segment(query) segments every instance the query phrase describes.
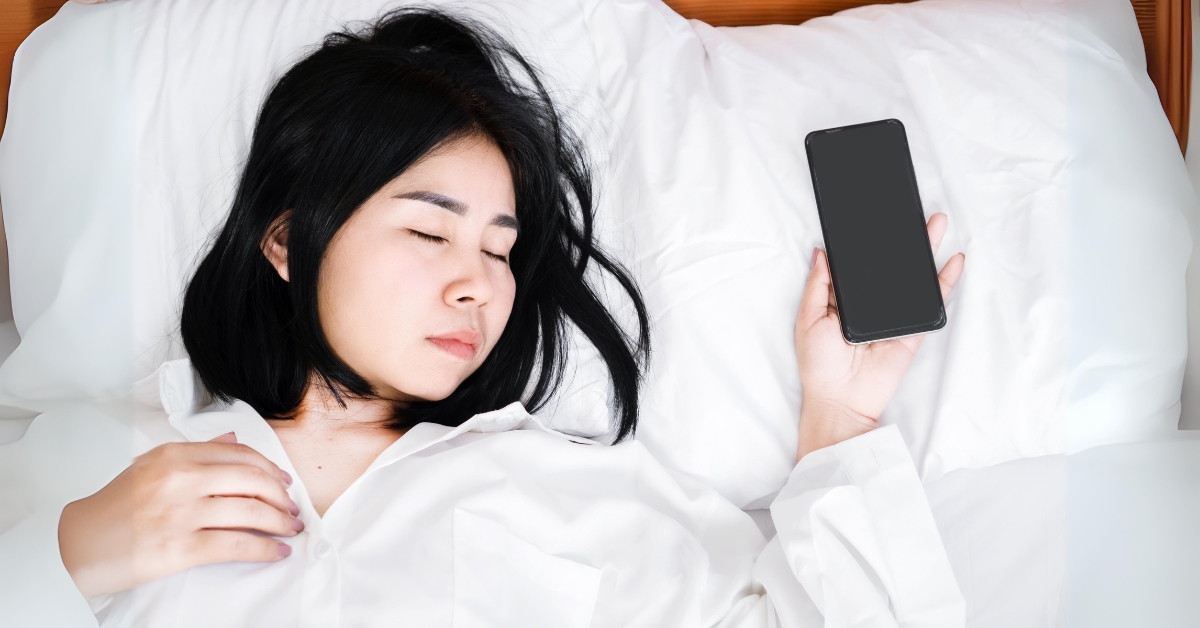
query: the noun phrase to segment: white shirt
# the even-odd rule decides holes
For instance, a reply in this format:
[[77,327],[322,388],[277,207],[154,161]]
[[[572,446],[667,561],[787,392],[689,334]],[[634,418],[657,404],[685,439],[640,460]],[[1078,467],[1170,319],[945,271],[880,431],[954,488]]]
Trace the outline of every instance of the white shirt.
[[[418,424],[389,447],[319,518],[272,428],[248,405],[239,401],[227,409],[173,414],[169,423],[188,441],[204,441],[229,431],[296,478],[289,491],[307,528],[298,536],[286,539],[294,554],[275,563],[228,563],[198,567],[90,601],[94,615],[73,610],[71,625],[181,627],[455,626],[583,627],[752,626],[862,626],[955,627],[964,625],[964,605],[908,452],[896,427],[883,428],[808,455],[799,463],[770,509],[778,536],[768,542],[750,517],[708,487],[663,467],[636,440],[608,447],[555,432],[517,404],[475,416],[459,427]],[[57,513],[37,514],[1,535],[0,582],[13,585],[0,593],[0,625],[34,625],[49,603],[86,610],[57,553]]]

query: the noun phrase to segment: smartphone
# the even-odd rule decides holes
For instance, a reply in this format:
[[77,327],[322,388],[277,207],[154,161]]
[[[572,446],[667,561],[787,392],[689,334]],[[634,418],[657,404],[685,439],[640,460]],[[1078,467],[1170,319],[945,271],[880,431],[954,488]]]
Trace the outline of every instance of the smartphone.
[[904,126],[898,119],[885,120],[816,131],[805,137],[806,151],[838,309],[843,337],[852,345],[936,331],[946,325],[946,315]]

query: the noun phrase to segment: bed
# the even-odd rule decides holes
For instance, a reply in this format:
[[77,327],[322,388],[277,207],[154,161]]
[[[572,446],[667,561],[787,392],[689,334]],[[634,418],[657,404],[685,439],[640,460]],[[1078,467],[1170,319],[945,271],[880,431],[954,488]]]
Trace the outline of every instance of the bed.
[[[952,394],[928,388],[910,390],[894,413],[913,449],[951,561],[968,602],[969,626],[1132,625],[1130,619],[1142,618],[1146,625],[1184,625],[1194,608],[1181,601],[1194,571],[1182,568],[1195,553],[1189,546],[1174,546],[1175,553],[1164,552],[1165,543],[1148,549],[1140,535],[1123,555],[1104,550],[1129,529],[1148,529],[1156,520],[1196,521],[1196,512],[1170,510],[1178,501],[1166,496],[1196,489],[1194,485],[1175,477],[1174,493],[1157,491],[1164,479],[1148,462],[1170,460],[1178,467],[1186,467],[1193,451],[1189,442],[1171,442],[1156,449],[1156,444],[1126,445],[1133,441],[1152,441],[1166,429],[1173,432],[1179,413],[1178,372],[1183,371],[1178,345],[1182,307],[1177,307],[1165,322],[1174,335],[1150,338],[1139,336],[1122,339],[1129,346],[1173,346],[1177,349],[1161,364],[1150,370],[1120,370],[1121,363],[1159,362],[1161,355],[1120,353],[1129,347],[1104,346],[1082,361],[1093,374],[1082,378],[1077,388],[1092,391],[1072,400],[1054,397],[1039,400],[1048,408],[1062,408],[1063,421],[1069,421],[1072,406],[1079,415],[1105,413],[1108,418],[1136,416],[1139,420],[1083,431],[1084,435],[1072,446],[1061,445],[1062,433],[1039,432],[1031,436],[1021,431],[1036,426],[1036,421],[1025,422],[1005,433],[978,428],[977,433],[939,431],[939,426],[905,420],[930,408],[919,400],[925,396],[968,397],[961,389],[962,382],[948,382],[945,389],[959,389]],[[1156,265],[1170,265],[1175,273],[1185,263],[1190,240],[1177,237],[1166,243],[1167,236],[1181,232],[1180,212],[1161,212],[1161,206],[1194,203],[1191,190],[1177,190],[1182,163],[1178,153],[1168,154],[1161,139],[1168,138],[1171,150],[1186,150],[1191,70],[1191,6],[1183,0],[1133,2],[1132,13],[1137,22],[1137,50],[1120,49],[1132,65],[1143,55],[1155,98],[1154,107],[1139,106],[1106,112],[1108,124],[1124,115],[1154,119],[1162,132],[1153,145],[1154,155],[1146,169],[1127,175],[1152,181],[1161,164],[1168,163],[1170,172],[1161,188],[1170,188],[1167,200],[1150,202],[1143,215],[1153,217],[1154,235],[1171,254],[1154,260]],[[696,71],[695,58],[705,52],[699,45],[727,54],[728,65],[714,69],[715,75],[742,67],[744,62],[769,62],[774,71],[808,70],[791,64],[784,54],[795,32],[769,25],[796,24],[847,9],[858,9],[835,20],[820,21],[822,36],[845,36],[847,24],[876,29],[875,33],[886,32],[888,13],[861,8],[868,3],[835,1],[791,2],[785,0],[756,2],[679,1],[666,3],[680,15],[714,26],[763,26],[759,29],[719,29],[654,12],[661,32],[685,35],[683,50],[664,51],[688,59],[687,71]],[[673,465],[714,484],[766,527],[762,507],[771,500],[770,486],[777,481],[778,468],[786,462],[789,435],[776,424],[759,431],[760,441],[745,441],[737,452],[712,446],[711,431],[688,441],[683,426],[650,420],[643,438]],[[16,45],[37,25],[57,11],[62,2],[13,2],[4,0],[4,40],[7,72]],[[604,402],[589,391],[595,377],[583,364],[572,383],[572,395],[558,408],[564,415],[575,411],[586,418]],[[191,203],[198,191],[217,200],[201,200],[202,209],[218,211],[221,195],[201,179],[183,192],[161,189],[138,189],[137,194],[162,194],[163,203]],[[717,104],[697,115],[697,124],[725,120],[722,107],[735,112],[752,97],[741,101],[733,88],[723,91],[721,81],[713,80],[711,95]],[[201,131],[193,135],[169,135],[139,147],[166,157],[170,139],[192,142],[206,151],[217,151],[221,133]],[[253,111],[253,97],[226,107],[221,124],[243,125]],[[1138,288],[1137,272],[1120,284],[1087,295],[1098,304]],[[746,452],[769,440],[781,445],[761,457],[780,463],[772,467],[747,464]],[[795,383],[780,379],[768,381],[769,386],[787,391],[774,408],[763,407],[762,414],[796,401]],[[196,112],[180,97],[157,123],[168,131],[176,117]],[[641,68],[657,77],[700,82],[704,75],[684,77],[671,65]],[[915,148],[919,174],[936,171],[935,149]],[[1108,243],[1092,252],[1099,258],[1112,253],[1110,234],[1089,232],[1080,240]],[[1035,369],[1026,375],[1028,391],[1047,391],[1037,378],[1058,379],[1059,375]],[[623,63],[600,64],[600,74],[613,75],[628,71],[638,53],[635,49]],[[952,457],[947,443],[965,440],[984,444],[966,456]],[[749,259],[744,271],[788,264],[793,262],[767,256]],[[1169,563],[1174,575],[1169,586],[1144,575]],[[1167,298],[1159,293],[1140,293],[1151,301],[1177,305],[1182,291],[1175,287]],[[936,192],[933,206],[954,206],[953,192]],[[1158,615],[1130,615],[1129,608],[1154,603]],[[676,291],[661,298],[659,303],[685,302],[693,296]],[[621,157],[636,165],[645,157],[625,146]],[[586,436],[594,426],[584,420],[567,427]],[[662,118],[629,119],[650,131]],[[656,184],[671,181],[672,172],[666,172],[646,186],[654,193]],[[806,180],[787,180],[788,194],[803,189]],[[13,244],[22,247],[15,259],[25,259],[34,240]],[[1145,388],[1163,393],[1150,404],[1138,389]],[[1061,298],[1054,302],[1054,316],[1069,317]],[[1106,165],[1108,174],[1131,166],[1128,160]],[[954,0],[926,0],[931,13]],[[722,374],[734,380],[743,364],[733,364]],[[765,327],[779,327],[779,321],[769,317],[755,321]],[[1105,526],[1068,527],[1088,520],[1105,521]],[[242,86],[251,90],[259,78],[241,76]],[[184,18],[163,13],[154,15],[164,23]],[[1129,390],[1112,394],[1114,380],[1120,380]],[[683,454],[666,450],[667,443],[682,443]],[[761,88],[770,84],[732,82],[728,85]],[[162,41],[151,52],[170,51],[169,42]],[[662,223],[650,223],[645,232],[669,228]],[[680,272],[689,268],[683,263],[677,267],[663,266],[667,271]],[[1026,314],[1034,319],[1040,311],[1035,302]],[[1113,472],[1125,479],[1117,488],[1112,485]],[[166,66],[148,69],[165,70],[164,77],[179,69]],[[696,327],[694,337],[701,337],[712,329]],[[1136,152],[1147,145],[1136,144],[1120,145]],[[980,225],[975,233],[979,239],[989,225]],[[186,171],[163,172],[163,180]],[[1153,186],[1146,184],[1137,194],[1148,194]],[[691,360],[710,364],[702,357],[688,354]],[[817,48],[820,53],[852,48]],[[1159,431],[1139,430],[1153,422]],[[932,363],[924,367],[926,376],[935,372]],[[1027,153],[1032,162],[1047,155]],[[1148,562],[1143,556],[1158,556],[1159,563]],[[883,98],[889,91],[883,89],[871,95]],[[657,399],[653,408],[671,408]],[[78,395],[85,396],[93,389],[79,388]],[[54,412],[52,406],[30,410]],[[622,52],[614,49],[609,57],[621,57]],[[670,279],[670,273],[662,272],[655,277]],[[958,355],[942,344],[946,355]],[[666,354],[674,350],[668,337]],[[980,374],[997,375],[998,368]],[[678,373],[659,374],[665,377],[679,377]],[[1055,151],[1054,145],[1035,148]],[[974,105],[986,107],[989,103],[973,101]],[[644,161],[652,168],[660,162]],[[1083,571],[1066,573],[1083,565]],[[655,394],[665,396],[668,391],[658,390]],[[677,406],[689,400],[673,400]],[[924,62],[918,53],[912,59]]]
[[[1189,0],[1132,0],[1145,47],[1148,73],[1158,89],[1163,108],[1179,140],[1181,150],[1186,150],[1191,86],[1191,13]],[[702,21],[715,26],[742,26],[772,24],[799,24],[809,19],[864,5],[877,3],[851,0],[673,0],[666,3],[685,17]],[[17,48],[33,29],[47,20],[65,3],[61,0],[2,0],[0,4],[0,83],[4,88],[0,94],[0,120],[4,120],[7,109],[7,91],[13,56]]]

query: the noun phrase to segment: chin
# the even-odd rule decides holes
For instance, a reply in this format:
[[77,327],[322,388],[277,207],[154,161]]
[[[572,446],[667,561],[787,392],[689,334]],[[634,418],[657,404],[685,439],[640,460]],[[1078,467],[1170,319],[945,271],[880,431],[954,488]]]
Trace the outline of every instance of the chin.
[[[476,365],[448,358],[437,349],[431,354],[407,354],[406,359],[391,361],[372,370],[379,376],[379,391],[393,391],[399,399],[410,398],[433,402],[443,400],[452,395],[465,379],[475,371]],[[396,355],[404,355],[398,351]]]
[[454,377],[452,380],[442,381],[427,381],[411,383],[409,387],[398,387],[408,395],[427,401],[440,401],[450,396],[458,387],[462,381]]

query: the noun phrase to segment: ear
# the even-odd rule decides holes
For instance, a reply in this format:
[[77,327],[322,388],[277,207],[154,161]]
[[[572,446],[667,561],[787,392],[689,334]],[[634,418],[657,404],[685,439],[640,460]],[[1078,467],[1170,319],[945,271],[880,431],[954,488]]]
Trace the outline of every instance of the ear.
[[279,216],[271,225],[263,239],[260,246],[265,257],[284,281],[289,281],[288,262],[288,240],[290,219],[292,214],[290,209]]

